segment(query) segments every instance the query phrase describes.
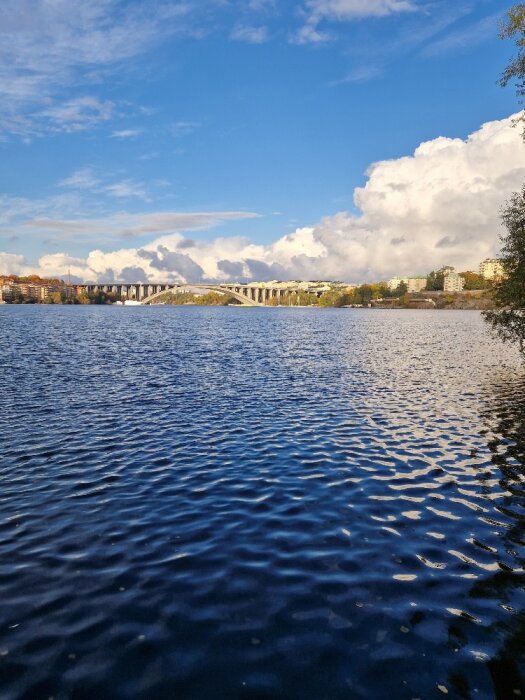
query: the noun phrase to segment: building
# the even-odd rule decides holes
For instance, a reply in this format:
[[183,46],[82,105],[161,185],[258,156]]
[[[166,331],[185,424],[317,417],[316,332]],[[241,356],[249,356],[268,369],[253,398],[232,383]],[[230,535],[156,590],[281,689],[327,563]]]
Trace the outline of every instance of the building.
[[407,291],[411,293],[416,293],[426,289],[427,281],[426,277],[414,277],[412,278],[408,278],[407,287]]
[[412,293],[419,292],[426,288],[427,282],[426,277],[402,277],[396,276],[388,280],[387,284],[390,291],[394,291],[398,289],[401,284],[405,284],[408,292]]
[[58,292],[60,293],[65,292],[68,298],[71,296],[75,296],[73,288],[67,288],[61,285],[41,285],[39,291],[39,300],[42,302],[46,302],[50,299],[52,295]]
[[34,284],[12,282],[2,283],[0,280],[0,302],[12,302],[14,299],[38,303],[47,302],[54,293],[59,292],[65,292],[68,298],[76,296],[76,292],[71,288],[67,288],[62,285]]
[[32,284],[24,283],[18,283],[13,285],[15,287],[19,290],[25,300],[39,301],[41,297],[41,285]]
[[444,292],[462,292],[465,282],[464,278],[460,275],[454,271],[454,268],[448,268],[448,271],[444,275]]
[[488,280],[500,279],[503,275],[503,267],[501,261],[497,259],[492,259],[488,258],[481,262],[479,268],[479,274],[483,277]]
[[390,291],[394,291],[403,283],[407,285],[408,288],[409,277],[400,277],[396,276],[387,281],[387,285],[390,290]]
[[12,298],[13,285],[9,283],[0,284],[0,303],[10,302]]

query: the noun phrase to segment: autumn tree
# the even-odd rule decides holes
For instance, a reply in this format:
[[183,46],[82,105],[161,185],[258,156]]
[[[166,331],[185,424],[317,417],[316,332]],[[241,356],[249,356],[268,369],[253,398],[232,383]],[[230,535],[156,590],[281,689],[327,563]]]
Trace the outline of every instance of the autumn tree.
[[482,276],[472,271],[466,271],[459,274],[464,280],[464,288],[466,291],[473,290],[482,290],[490,288],[491,284],[489,280],[487,280]]

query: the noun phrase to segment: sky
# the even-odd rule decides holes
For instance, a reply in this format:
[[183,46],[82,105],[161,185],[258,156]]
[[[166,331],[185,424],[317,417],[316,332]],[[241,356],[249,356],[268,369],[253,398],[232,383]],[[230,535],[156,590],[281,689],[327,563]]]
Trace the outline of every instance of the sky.
[[460,270],[477,270],[480,261],[499,252],[500,206],[525,182],[525,146],[512,118],[520,108],[512,86],[502,89],[496,82],[513,54],[513,44],[498,39],[498,24],[511,4],[500,0],[86,0],[1,0],[0,15],[0,273],[66,277],[79,281],[223,282],[283,279],[327,279],[358,283],[402,275],[419,275],[449,263]]

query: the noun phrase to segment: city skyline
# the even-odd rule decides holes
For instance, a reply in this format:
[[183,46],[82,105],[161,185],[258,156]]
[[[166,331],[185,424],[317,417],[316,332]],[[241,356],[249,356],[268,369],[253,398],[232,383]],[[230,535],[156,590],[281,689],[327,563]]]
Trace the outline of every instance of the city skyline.
[[97,0],[88,7],[79,2],[32,3],[23,0],[0,7],[4,49],[0,54],[1,81],[0,146],[4,165],[0,187],[0,273],[62,275],[70,268],[74,280],[251,280],[321,278],[370,281],[406,271],[437,268],[450,262],[465,270],[498,253],[499,209],[512,192],[520,188],[525,172],[525,152],[511,116],[517,107],[512,93],[495,85],[510,55],[510,48],[497,38],[498,22],[507,8],[492,0],[464,2],[409,0],[270,2],[266,1],[185,3],[159,2],[148,13],[142,1]]

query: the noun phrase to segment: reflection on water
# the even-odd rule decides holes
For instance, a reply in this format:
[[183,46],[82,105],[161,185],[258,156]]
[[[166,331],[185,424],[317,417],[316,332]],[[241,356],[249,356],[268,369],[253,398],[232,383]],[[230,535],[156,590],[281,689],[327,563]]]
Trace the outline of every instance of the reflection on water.
[[490,340],[478,313],[293,309],[2,307],[0,311],[0,480],[0,698],[328,698],[508,698],[524,696],[525,582],[525,373],[517,353]]
[[503,521],[500,526],[501,546],[509,558],[508,562],[499,561],[499,570],[491,576],[475,584],[470,593],[471,597],[484,599],[488,603],[496,601],[500,608],[511,614],[503,620],[494,621],[490,626],[490,631],[500,642],[498,649],[488,664],[493,681],[496,698],[507,698],[525,695],[523,680],[523,671],[525,664],[525,603],[523,599],[525,580],[525,558],[523,548],[525,544],[525,379],[522,373],[496,373],[488,391],[482,415],[487,427],[484,431],[494,464],[499,470],[499,485],[503,495],[497,507]]

